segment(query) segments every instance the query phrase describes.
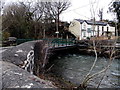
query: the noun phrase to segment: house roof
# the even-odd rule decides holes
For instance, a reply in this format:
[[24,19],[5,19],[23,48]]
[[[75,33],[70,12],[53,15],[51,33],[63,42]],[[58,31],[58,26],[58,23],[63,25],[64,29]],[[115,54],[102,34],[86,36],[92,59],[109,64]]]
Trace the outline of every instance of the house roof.
[[83,23],[85,21],[81,19],[74,19],[80,22],[81,23]]
[[85,20],[86,23],[90,25],[95,25],[93,24],[97,25],[106,26],[108,24],[106,22],[98,21],[93,22],[92,20]]
[[[86,20],[78,19],[74,19],[80,22],[81,23],[85,22],[90,25],[94,25],[94,22],[91,20]],[[107,26],[106,25],[108,24],[106,22],[100,21],[95,21],[95,25]]]

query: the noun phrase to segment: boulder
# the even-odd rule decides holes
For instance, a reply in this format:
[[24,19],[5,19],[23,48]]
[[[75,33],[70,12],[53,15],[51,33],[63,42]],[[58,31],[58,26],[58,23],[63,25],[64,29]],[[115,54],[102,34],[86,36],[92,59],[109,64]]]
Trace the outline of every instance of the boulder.
[[8,62],[0,61],[0,62],[2,65],[2,67],[1,66],[0,69],[2,68],[2,84],[2,88],[56,88],[50,81],[46,81],[37,77],[38,76],[33,75],[26,71],[13,64]]

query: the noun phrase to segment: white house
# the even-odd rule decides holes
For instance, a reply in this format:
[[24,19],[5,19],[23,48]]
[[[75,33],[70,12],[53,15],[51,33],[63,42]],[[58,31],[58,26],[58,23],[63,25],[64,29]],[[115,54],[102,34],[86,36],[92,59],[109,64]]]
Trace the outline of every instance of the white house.
[[94,37],[107,36],[112,35],[110,36],[115,36],[115,27],[110,26],[108,23],[100,21],[87,20],[75,19],[71,22],[71,23],[69,27],[69,31],[76,36],[77,39],[80,40],[89,38]]

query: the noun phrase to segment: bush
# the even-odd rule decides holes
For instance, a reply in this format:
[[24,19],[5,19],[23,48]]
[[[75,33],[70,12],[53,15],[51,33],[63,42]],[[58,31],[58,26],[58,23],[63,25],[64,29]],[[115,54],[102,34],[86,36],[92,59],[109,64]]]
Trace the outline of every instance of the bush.
[[10,33],[8,32],[3,32],[3,36],[2,34],[3,38],[2,36],[3,40],[7,40],[10,36]]

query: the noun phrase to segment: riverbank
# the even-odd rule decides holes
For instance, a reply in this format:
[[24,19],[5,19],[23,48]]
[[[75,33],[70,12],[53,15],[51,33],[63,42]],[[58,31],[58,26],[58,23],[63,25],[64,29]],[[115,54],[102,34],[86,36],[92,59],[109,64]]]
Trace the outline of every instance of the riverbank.
[[116,42],[116,40],[94,40],[94,43],[93,40],[80,40],[76,42],[76,44],[80,52],[86,53],[86,54],[95,56],[95,50],[97,54],[97,55],[101,57],[105,57],[110,58],[111,56],[111,54],[113,58],[120,59],[120,55],[119,57],[120,51],[120,42]]
[[45,73],[44,75],[40,75],[39,77],[45,80],[47,80],[51,81],[53,85],[59,88],[70,89],[78,87],[77,86],[69,81],[66,80],[62,77],[56,75],[52,73]]

